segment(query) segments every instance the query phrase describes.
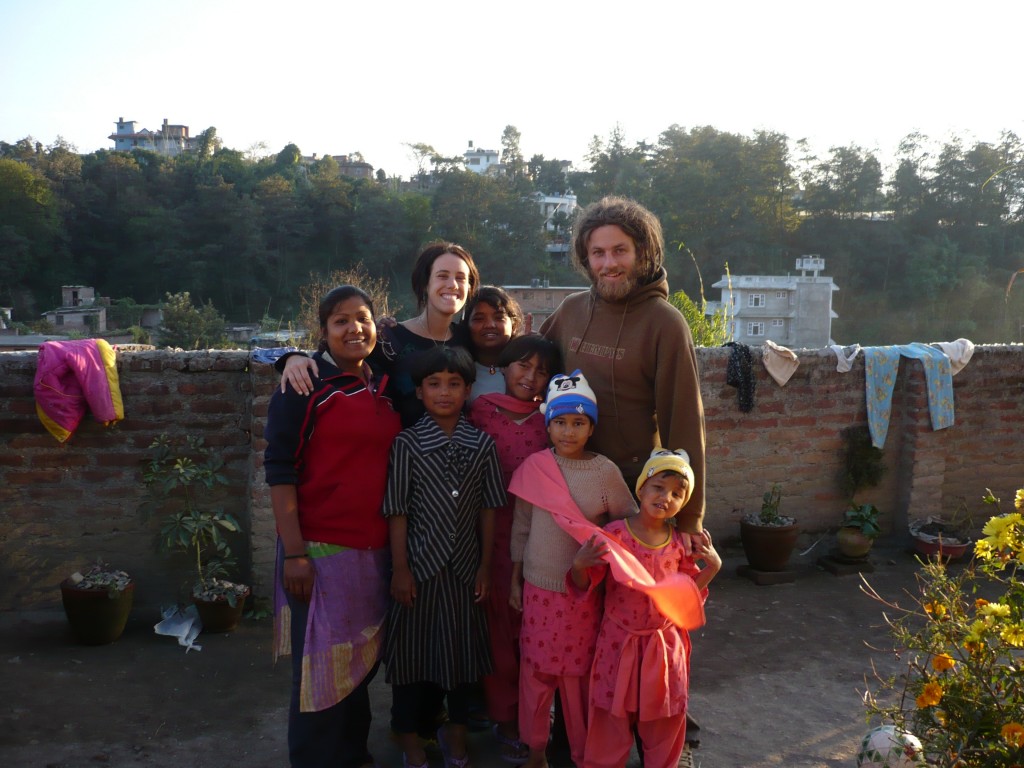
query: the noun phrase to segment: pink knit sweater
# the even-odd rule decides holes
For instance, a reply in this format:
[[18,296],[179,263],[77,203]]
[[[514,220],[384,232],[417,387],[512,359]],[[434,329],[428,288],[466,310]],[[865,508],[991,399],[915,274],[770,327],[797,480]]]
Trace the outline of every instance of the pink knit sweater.
[[[514,513],[511,544],[511,557],[513,562],[523,562],[524,579],[537,587],[565,593],[565,578],[580,545],[558,525],[547,511],[517,498]],[[601,454],[589,454],[578,461],[554,455],[574,501],[589,521],[602,525],[613,519],[628,517],[638,513],[637,506],[616,465]]]

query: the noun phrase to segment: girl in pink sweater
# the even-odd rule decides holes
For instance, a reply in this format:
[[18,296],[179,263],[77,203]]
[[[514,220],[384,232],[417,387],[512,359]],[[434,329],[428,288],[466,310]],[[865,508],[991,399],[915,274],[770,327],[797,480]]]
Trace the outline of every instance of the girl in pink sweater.
[[[685,742],[690,645],[688,632],[667,619],[649,596],[618,580],[606,579],[604,610],[590,681],[589,724],[583,764],[588,768],[624,768],[633,742],[634,728],[642,741],[644,765],[650,768],[676,768]],[[700,533],[690,552],[690,535],[680,532],[670,523],[690,498],[694,485],[694,474],[685,451],[654,450],[635,484],[641,510],[636,518],[610,523],[604,531],[633,555],[659,584],[679,573],[691,577],[705,599],[708,585],[723,565],[706,529]],[[584,596],[593,593],[592,585],[603,575],[609,542],[595,535],[579,549],[571,573],[574,593]]]
[[[496,444],[505,488],[509,483],[513,473],[527,456],[545,448],[547,441],[544,416],[538,411],[552,373],[561,369],[561,357],[556,345],[537,335],[515,337],[503,349],[496,361],[504,373],[505,393],[483,394],[471,403],[469,419],[472,424],[492,437]],[[517,765],[527,762],[527,748],[520,740],[518,722],[519,654],[520,612],[512,608],[509,601],[512,572],[510,549],[514,499],[509,496],[509,504],[496,510],[491,590],[485,603],[493,662],[493,672],[483,678],[489,717],[494,723],[493,732],[499,744],[500,754],[506,762]]]

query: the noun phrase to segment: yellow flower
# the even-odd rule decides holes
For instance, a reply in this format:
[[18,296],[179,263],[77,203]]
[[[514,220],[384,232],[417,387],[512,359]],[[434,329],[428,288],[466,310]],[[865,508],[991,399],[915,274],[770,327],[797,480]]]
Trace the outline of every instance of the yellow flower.
[[1019,624],[1010,624],[1003,628],[1001,632],[1001,638],[1008,644],[1015,647],[1024,647],[1024,628]]
[[982,531],[985,536],[991,539],[998,539],[1005,535],[1007,529],[1016,523],[1020,523],[1020,515],[1016,513],[1011,514],[995,516],[989,519],[985,524]]
[[1010,745],[1017,748],[1024,747],[1024,725],[1016,722],[1010,722],[1003,726],[1001,730],[1001,736]]
[[931,662],[933,669],[940,672],[951,669],[955,666],[955,661],[949,654],[940,654],[933,657]]
[[975,556],[982,560],[991,560],[996,551],[991,542],[987,539],[980,539],[975,542]]
[[917,708],[925,708],[939,704],[943,695],[943,691],[941,685],[936,682],[930,682],[925,685],[921,693],[916,699]]
[[1017,490],[1015,497],[1015,508],[1019,510],[1024,510],[1024,488]]
[[999,603],[989,603],[980,608],[979,612],[981,615],[995,618],[1008,618],[1010,615],[1010,606]]
[[973,622],[965,639],[965,643],[981,643],[988,629],[986,622],[982,621]]
[[934,603],[930,602],[923,605],[924,610],[935,619],[940,619],[944,617],[947,611],[946,607],[941,603]]

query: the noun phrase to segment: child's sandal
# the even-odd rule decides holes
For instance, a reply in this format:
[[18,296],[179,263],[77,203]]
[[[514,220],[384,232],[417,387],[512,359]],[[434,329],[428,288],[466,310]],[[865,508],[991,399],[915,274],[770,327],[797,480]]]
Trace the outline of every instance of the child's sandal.
[[445,768],[471,768],[468,752],[463,758],[456,758],[451,756],[448,743],[445,737],[444,730],[445,726],[441,726],[437,733],[437,738],[443,757]]
[[499,730],[499,724],[494,724],[492,731],[494,737],[498,743],[500,756],[503,761],[512,765],[523,765],[529,761],[529,747],[522,741],[504,736]]
[[403,751],[402,758],[402,762],[403,768],[429,768],[429,763],[426,759],[422,764],[412,764],[408,762],[407,756]]

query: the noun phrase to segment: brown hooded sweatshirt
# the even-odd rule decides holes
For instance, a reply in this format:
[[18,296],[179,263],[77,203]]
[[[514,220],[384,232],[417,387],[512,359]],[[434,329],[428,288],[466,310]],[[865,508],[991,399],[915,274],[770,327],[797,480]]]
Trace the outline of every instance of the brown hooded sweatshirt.
[[563,354],[566,373],[580,368],[596,394],[599,417],[589,447],[615,461],[631,490],[653,448],[686,449],[696,478],[693,494],[677,519],[681,531],[700,532],[705,506],[705,441],[704,418],[696,357],[690,329],[681,313],[667,301],[668,287],[666,270],[660,269],[652,281],[644,284],[620,301],[610,302],[600,298],[594,289],[567,296],[540,329],[542,334],[558,344]]

